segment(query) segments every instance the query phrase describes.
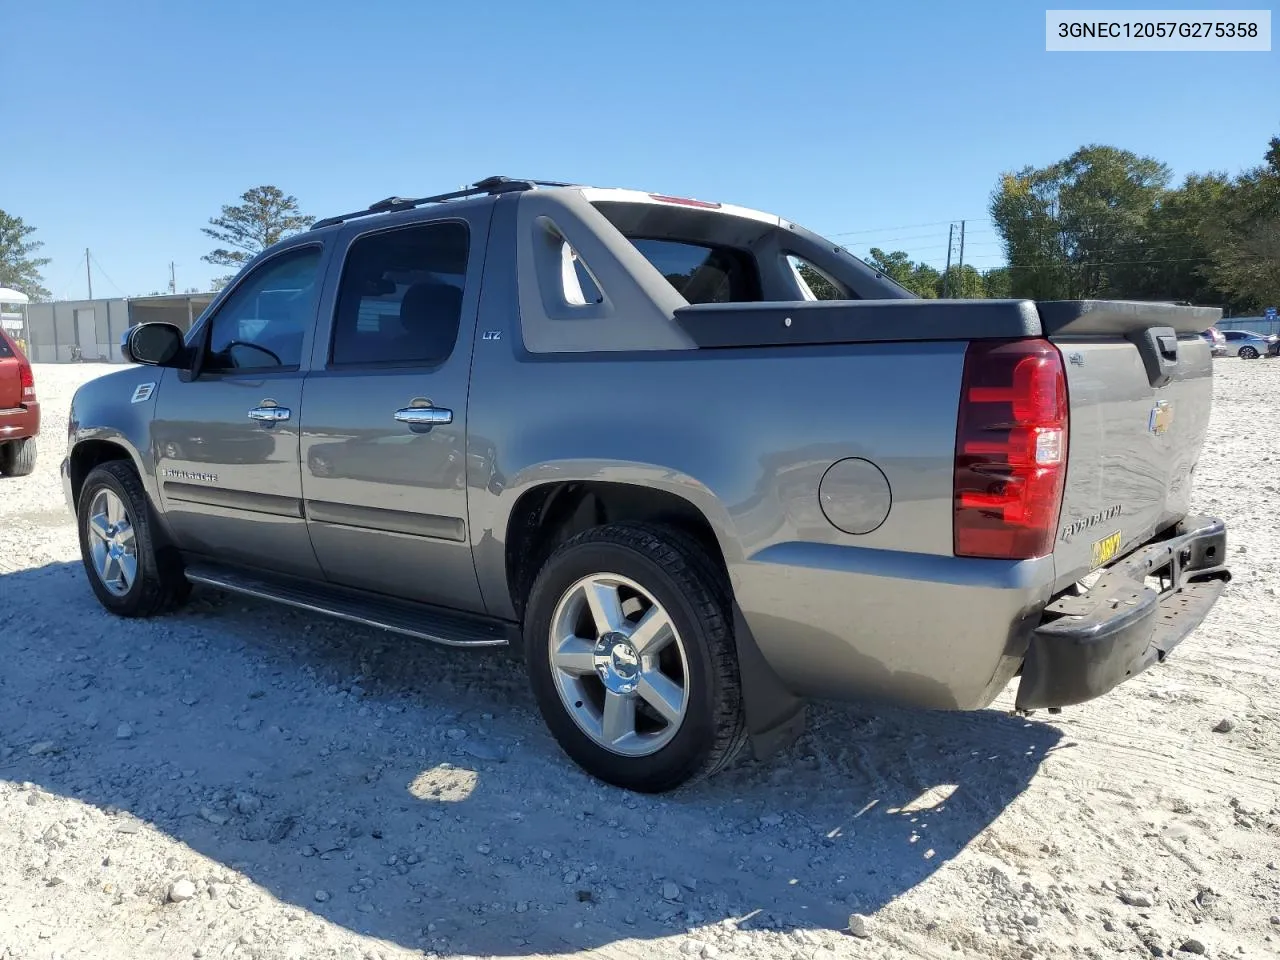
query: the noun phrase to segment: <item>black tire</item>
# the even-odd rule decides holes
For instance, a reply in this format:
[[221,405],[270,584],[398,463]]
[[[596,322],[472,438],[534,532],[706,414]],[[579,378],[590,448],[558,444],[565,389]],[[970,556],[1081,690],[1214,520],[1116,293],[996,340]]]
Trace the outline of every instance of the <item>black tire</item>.
[[37,442],[35,437],[9,441],[0,445],[0,474],[8,476],[27,476],[34,472],[36,466],[37,452]]
[[[561,545],[542,566],[529,595],[524,624],[525,658],[533,692],[546,725],[569,757],[591,775],[616,786],[644,793],[664,792],[718,772],[735,758],[747,742],[728,584],[716,564],[694,540],[664,526],[638,523],[616,523],[589,529]],[[616,754],[595,741],[580,728],[560,699],[551,664],[549,637],[554,610],[565,592],[581,578],[601,573],[618,574],[642,586],[668,613],[684,644],[688,670],[685,680],[688,703],[683,721],[669,743],[653,754],[633,757]]]
[[1240,349],[1238,354],[1240,358],[1247,360],[1257,359],[1259,356],[1259,352],[1253,347],[1249,346],[1245,346]]
[[[158,550],[150,504],[135,469],[126,461],[109,461],[94,468],[84,481],[77,505],[77,520],[82,559],[90,585],[101,604],[109,611],[122,617],[145,618],[176,608],[188,598],[191,586],[183,574],[179,560],[170,550]],[[108,589],[94,567],[90,548],[89,511],[95,495],[104,488],[113,491],[124,503],[133,527],[137,561],[137,574],[127,592],[119,596]]]

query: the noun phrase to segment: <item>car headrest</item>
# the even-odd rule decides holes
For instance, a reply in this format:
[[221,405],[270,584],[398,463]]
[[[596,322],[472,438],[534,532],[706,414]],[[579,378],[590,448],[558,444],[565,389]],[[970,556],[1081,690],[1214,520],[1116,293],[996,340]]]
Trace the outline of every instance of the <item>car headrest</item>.
[[442,283],[428,281],[413,285],[405,293],[401,303],[399,319],[408,340],[408,348],[414,355],[411,359],[442,360],[452,352],[460,327],[462,292],[460,288]]
[[457,286],[428,281],[416,284],[408,288],[403,297],[400,309],[401,324],[407,331],[414,331],[426,326],[444,325],[453,327],[455,333],[460,320],[462,292]]

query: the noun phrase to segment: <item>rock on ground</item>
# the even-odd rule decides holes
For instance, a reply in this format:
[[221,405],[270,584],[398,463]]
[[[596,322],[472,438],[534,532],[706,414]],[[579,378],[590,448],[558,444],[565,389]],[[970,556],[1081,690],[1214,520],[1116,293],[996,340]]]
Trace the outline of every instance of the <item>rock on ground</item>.
[[[1193,510],[1228,519],[1233,583],[1200,629],[1158,666],[1099,700],[1052,715],[1012,718],[1013,684],[988,711],[951,715],[843,705],[814,705],[806,734],[781,756],[741,766],[669,797],[633,796],[586,779],[559,751],[541,723],[518,661],[505,654],[439,649],[246,599],[199,589],[181,612],[133,622],[107,616],[89,591],[59,477],[60,433],[75,384],[113,369],[96,363],[35,368],[46,430],[35,475],[0,481],[0,956],[144,960],[179,957],[348,958],[469,957],[694,957],[1042,960],[1169,954],[1198,941],[1209,956],[1269,956],[1280,939],[1276,838],[1280,828],[1280,599],[1270,589],[1280,581],[1280,435],[1268,428],[1280,390],[1280,362],[1218,360],[1210,438],[1196,470]],[[863,942],[851,917],[862,917],[875,939]]]

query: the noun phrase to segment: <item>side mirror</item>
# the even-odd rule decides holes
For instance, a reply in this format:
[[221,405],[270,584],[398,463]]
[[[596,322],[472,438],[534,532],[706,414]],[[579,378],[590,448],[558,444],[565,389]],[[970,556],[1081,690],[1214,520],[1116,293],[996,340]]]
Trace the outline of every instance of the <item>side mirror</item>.
[[171,323],[153,322],[137,325],[126,333],[122,347],[122,352],[127,361],[140,364],[162,366],[177,366],[180,359],[184,354],[184,337],[181,329]]

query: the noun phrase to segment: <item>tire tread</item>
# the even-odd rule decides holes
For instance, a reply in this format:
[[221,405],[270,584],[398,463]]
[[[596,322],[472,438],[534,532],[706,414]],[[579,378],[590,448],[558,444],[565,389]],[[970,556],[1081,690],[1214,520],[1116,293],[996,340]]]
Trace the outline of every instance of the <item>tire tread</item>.
[[29,475],[35,471],[37,456],[37,441],[34,436],[22,439],[9,441],[0,446],[0,474],[17,477]]

